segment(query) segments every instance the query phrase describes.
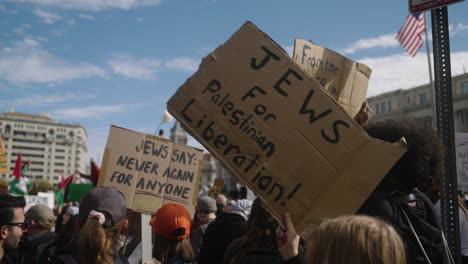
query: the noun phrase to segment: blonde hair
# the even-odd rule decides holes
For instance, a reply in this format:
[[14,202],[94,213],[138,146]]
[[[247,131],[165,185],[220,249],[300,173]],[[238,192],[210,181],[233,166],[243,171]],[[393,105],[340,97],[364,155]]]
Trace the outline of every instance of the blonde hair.
[[113,264],[117,247],[118,249],[120,235],[120,231],[123,221],[120,222],[108,228],[104,229],[98,221],[98,219],[87,219],[79,233],[78,244],[78,251],[79,255],[78,259],[78,263],[83,264]]
[[404,245],[399,235],[393,227],[379,219],[367,216],[353,215],[351,216],[343,216],[326,220],[312,230],[308,237],[307,241],[310,241],[307,247],[306,259],[308,263],[335,264],[406,264]]
[[46,220],[42,221],[43,220],[37,221],[37,225],[36,225],[39,230],[43,230],[50,231],[55,225],[56,217],[54,216],[49,216]]

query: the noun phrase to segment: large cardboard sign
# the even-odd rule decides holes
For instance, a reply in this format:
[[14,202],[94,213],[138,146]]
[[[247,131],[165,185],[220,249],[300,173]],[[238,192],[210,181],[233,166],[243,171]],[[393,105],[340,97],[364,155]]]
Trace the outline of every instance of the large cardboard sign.
[[333,51],[310,42],[300,39],[296,39],[295,42],[293,56],[294,61],[300,65],[302,69],[316,79],[337,101],[351,117],[355,117],[359,111],[362,104],[366,99],[368,84],[371,73],[371,69],[363,64],[355,62]]
[[3,143],[1,133],[0,136],[0,174],[5,173],[8,171],[8,164],[6,159],[4,145]]
[[455,144],[456,158],[456,162],[458,181],[458,189],[468,193],[468,133],[455,133]]
[[140,212],[154,214],[163,205],[167,203],[179,203],[187,207],[190,213],[194,211],[202,167],[203,151],[186,145],[178,144],[166,139],[147,134],[140,133],[115,126],[111,126],[101,169],[102,180],[99,184],[115,186],[126,196],[127,208]]
[[260,196],[278,219],[288,210],[294,219],[297,230],[304,231],[312,222],[316,222],[325,217],[354,213],[361,205],[388,171],[404,152],[406,146],[403,140],[393,144],[370,138],[365,132],[323,89],[319,82],[307,74],[289,57],[285,51],[251,23],[247,22],[225,43],[204,59],[198,71],[181,86],[168,103],[168,109],[187,129],[189,133],[193,136],[231,171],[241,183],[246,184]]

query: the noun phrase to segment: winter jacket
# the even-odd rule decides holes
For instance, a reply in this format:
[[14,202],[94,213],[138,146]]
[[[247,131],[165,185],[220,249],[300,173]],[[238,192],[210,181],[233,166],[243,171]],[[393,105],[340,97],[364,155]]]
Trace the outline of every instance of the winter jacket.
[[247,223],[244,217],[237,214],[227,213],[221,213],[208,227],[205,233],[199,255],[197,261],[200,264],[219,264],[223,262],[225,252],[229,244],[235,239],[243,236],[247,231]]

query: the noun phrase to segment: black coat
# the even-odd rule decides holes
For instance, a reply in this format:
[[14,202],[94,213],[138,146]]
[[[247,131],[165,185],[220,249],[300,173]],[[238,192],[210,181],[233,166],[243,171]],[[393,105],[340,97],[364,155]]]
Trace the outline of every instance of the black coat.
[[219,264],[223,262],[225,252],[229,244],[234,240],[244,235],[247,231],[247,222],[242,216],[230,213],[222,213],[211,223],[209,225],[203,238],[202,244],[198,258],[196,263],[203,264]]
[[387,194],[383,192],[375,191],[362,206],[358,213],[379,217],[392,225],[399,233],[405,245],[406,251],[407,262],[412,264],[427,263],[422,250],[418,243],[404,214],[406,213],[421,242],[428,256],[432,263],[443,263],[443,245],[440,222],[439,218],[431,201],[419,190],[412,190],[416,197],[416,206],[413,207],[397,199],[403,195],[400,193],[395,193]]

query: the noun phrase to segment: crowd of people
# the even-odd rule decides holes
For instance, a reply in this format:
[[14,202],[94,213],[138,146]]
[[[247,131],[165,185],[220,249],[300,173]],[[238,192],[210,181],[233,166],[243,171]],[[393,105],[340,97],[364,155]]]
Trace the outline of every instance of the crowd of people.
[[[403,136],[407,142],[407,151],[387,174],[375,190],[355,214],[325,219],[319,224],[311,224],[309,234],[299,237],[294,227],[294,221],[287,213],[280,222],[272,216],[261,199],[257,198],[253,201],[240,197],[230,200],[220,193],[216,198],[205,195],[198,197],[196,211],[193,218],[185,207],[179,204],[169,203],[158,209],[149,223],[153,231],[153,260],[147,263],[178,264],[237,264],[260,263],[356,264],[360,263],[379,264],[406,263],[454,263],[442,232],[439,215],[432,201],[425,194],[442,172],[442,153],[440,144],[435,132],[411,120],[390,120],[365,124],[365,129],[370,136],[389,142],[395,142]],[[124,263],[141,263],[141,245],[137,235],[128,236],[133,226],[128,223],[132,217],[126,210],[125,196],[113,186],[98,186],[89,191],[82,199],[78,207],[68,207],[58,219],[48,206],[36,205],[24,213],[25,200],[22,196],[0,195],[0,264],[21,263],[81,263],[101,264]],[[468,226],[466,219],[468,211],[464,200],[460,200],[461,219]],[[467,255],[468,239],[462,239],[462,252]]]

